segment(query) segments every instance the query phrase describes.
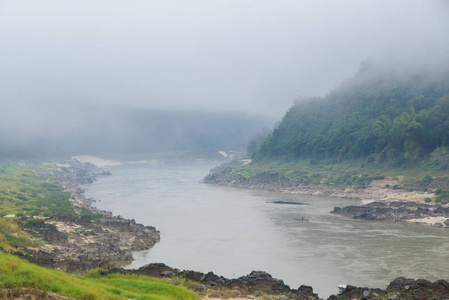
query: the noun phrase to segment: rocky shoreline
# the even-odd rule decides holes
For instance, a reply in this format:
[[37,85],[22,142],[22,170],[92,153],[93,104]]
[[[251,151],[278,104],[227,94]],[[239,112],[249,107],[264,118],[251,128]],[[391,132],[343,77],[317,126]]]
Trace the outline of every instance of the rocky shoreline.
[[[167,279],[170,283],[177,284],[182,283],[200,295],[211,297],[215,299],[227,299],[231,298],[246,299],[277,299],[286,300],[290,299],[303,300],[311,300],[320,299],[311,286],[301,285],[296,289],[292,289],[281,280],[274,278],[268,273],[261,271],[253,271],[249,274],[235,279],[230,279],[217,275],[212,272],[204,273],[187,270],[179,270],[160,263],[156,263],[147,265],[135,270],[128,270],[120,268],[112,269],[100,274],[104,276],[111,273],[135,274]],[[385,289],[375,288],[360,287],[349,285],[344,288],[341,293],[329,296],[328,300],[377,299],[399,300],[412,299],[449,299],[449,282],[444,280],[440,280],[433,282],[421,279],[417,280],[400,277],[392,281]]]
[[[47,243],[38,249],[27,249],[21,256],[32,262],[46,267],[59,269],[73,273],[82,273],[95,268],[102,268],[98,271],[104,276],[111,273],[137,274],[162,278],[173,284],[183,284],[197,293],[211,299],[259,299],[320,299],[310,286],[301,285],[296,289],[292,289],[281,280],[273,278],[270,274],[262,271],[253,271],[248,275],[233,279],[228,279],[210,272],[206,273],[172,268],[163,264],[150,264],[134,270],[120,268],[122,264],[128,264],[132,259],[131,251],[148,249],[161,239],[159,233],[154,227],[138,224],[133,220],[128,220],[110,213],[96,209],[91,206],[95,201],[84,197],[79,185],[93,182],[97,176],[108,176],[109,172],[102,172],[93,165],[73,160],[70,166],[61,166],[55,174],[58,179],[72,196],[71,200],[78,213],[77,217],[55,214],[47,219],[30,221],[23,217],[18,224],[26,231]],[[386,289],[347,286],[341,294],[329,296],[330,299],[449,299],[449,283],[443,280],[432,282],[420,279],[416,280],[400,277],[391,282]],[[333,212],[352,218],[378,220],[408,221],[430,215],[449,215],[449,209],[413,202],[382,201],[369,203],[362,206],[354,206],[343,208],[335,208]],[[247,186],[238,185],[234,183],[220,184],[240,187],[264,189],[286,192],[297,192],[296,188],[286,186],[285,182],[260,182]],[[313,188],[309,186],[303,193],[315,195]],[[92,215],[83,214],[84,209],[91,211]],[[442,222],[442,226],[448,226],[449,222]],[[327,196],[332,196],[330,192]]]
[[317,294],[313,293],[313,287],[302,285],[297,289],[292,289],[281,280],[273,278],[270,274],[262,271],[253,271],[249,274],[235,279],[230,279],[217,275],[212,272],[204,273],[188,270],[181,270],[173,268],[161,263],[153,263],[134,270],[129,270],[120,268],[107,271],[103,274],[104,276],[110,273],[135,274],[161,278],[167,278],[172,279],[172,283],[177,284],[182,280],[187,282],[188,287],[200,295],[218,298],[227,298],[244,297],[252,295],[285,295],[289,299],[319,299]]
[[78,185],[93,182],[97,176],[111,174],[107,172],[102,172],[92,164],[72,160],[69,166],[61,166],[54,174],[64,187],[65,191],[71,194],[71,201],[77,213],[76,217],[69,215],[54,214],[47,219],[38,219],[23,217],[18,222],[21,228],[46,244],[36,249],[26,249],[22,255],[25,259],[42,266],[58,269],[73,273],[82,273],[94,268],[110,268],[128,264],[133,260],[131,251],[146,250],[154,246],[160,239],[160,233],[153,227],[139,224],[132,220],[125,219],[120,216],[113,216],[112,213],[96,209],[91,206],[94,201],[83,196],[83,191]]

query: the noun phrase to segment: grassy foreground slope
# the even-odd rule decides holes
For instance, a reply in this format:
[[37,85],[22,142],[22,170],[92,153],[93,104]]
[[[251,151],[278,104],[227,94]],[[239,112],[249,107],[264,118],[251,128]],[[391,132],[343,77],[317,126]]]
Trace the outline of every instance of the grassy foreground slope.
[[178,299],[197,299],[199,296],[185,288],[162,282],[161,280],[143,276],[131,275],[111,274],[105,277],[100,276],[100,270],[93,270],[89,272],[84,276],[67,274],[59,271],[43,268],[25,261],[13,255],[0,252],[0,289],[8,289],[17,290],[21,288],[30,288],[40,290],[42,296],[49,292],[72,298],[81,299]]

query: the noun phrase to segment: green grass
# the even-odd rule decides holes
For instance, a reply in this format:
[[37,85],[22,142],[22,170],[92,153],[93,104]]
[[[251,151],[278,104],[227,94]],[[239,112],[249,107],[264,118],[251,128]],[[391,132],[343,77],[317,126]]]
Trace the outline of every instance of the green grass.
[[24,248],[37,247],[43,244],[42,242],[34,238],[26,232],[22,231],[16,223],[10,220],[2,219],[0,217],[0,248],[6,251],[17,251],[17,249]]
[[12,214],[19,216],[48,216],[53,212],[75,216],[75,211],[69,200],[71,194],[64,192],[61,185],[57,182],[52,173],[52,167],[39,165],[28,167],[22,167],[4,164],[0,166],[0,217]]
[[434,189],[439,186],[446,186],[449,182],[449,171],[438,168],[428,162],[424,162],[420,164],[397,167],[391,165],[368,163],[363,160],[356,160],[341,162],[311,159],[312,160],[296,160],[279,159],[275,160],[266,160],[253,162],[244,166],[229,166],[222,172],[216,175],[223,180],[230,182],[234,181],[243,182],[260,177],[263,174],[276,180],[276,178],[283,178],[293,183],[304,184],[319,184],[343,186],[351,186],[357,188],[367,188],[374,180],[391,179],[397,179],[397,187],[405,186],[409,190],[423,190]]
[[[29,217],[45,217],[50,216],[53,212],[75,216],[77,215],[72,204],[69,200],[70,194],[63,191],[63,187],[57,182],[52,173],[52,167],[48,166],[38,165],[27,167],[21,167],[3,163],[0,167],[0,249],[11,252],[20,251],[21,248],[38,247],[41,243],[20,229],[16,222],[20,218],[24,216]],[[14,217],[1,218],[9,215]],[[28,223],[33,221],[35,219],[29,219]]]
[[200,297],[186,288],[169,284],[157,279],[143,276],[133,275],[111,274],[105,277],[99,276],[93,276],[91,271],[86,276],[76,275],[70,275],[59,271],[43,268],[30,263],[12,255],[0,252],[0,289],[15,289],[23,287],[35,288],[47,292],[53,292],[64,296],[82,299],[151,299],[159,300],[172,299],[197,299]]
[[88,209],[84,207],[83,206],[80,210],[80,215],[86,215],[91,217],[94,221],[98,221],[101,220],[102,216],[101,214],[96,214],[91,211]]
[[445,204],[449,203],[449,191],[447,190],[443,190],[439,189],[435,191],[436,196],[437,195],[435,199],[435,202],[443,204]]

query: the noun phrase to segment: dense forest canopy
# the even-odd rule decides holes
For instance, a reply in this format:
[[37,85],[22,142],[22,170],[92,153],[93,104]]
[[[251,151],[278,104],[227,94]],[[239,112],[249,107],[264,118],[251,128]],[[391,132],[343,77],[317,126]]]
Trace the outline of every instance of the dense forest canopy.
[[257,159],[283,157],[292,159],[301,158],[334,159],[342,160],[358,158],[366,158],[373,162],[385,162],[399,164],[417,161],[429,155],[440,156],[448,152],[449,142],[449,71],[428,71],[397,66],[381,67],[370,59],[361,64],[359,71],[355,76],[324,97],[297,100],[273,132],[265,140],[258,151],[252,151],[252,156]]

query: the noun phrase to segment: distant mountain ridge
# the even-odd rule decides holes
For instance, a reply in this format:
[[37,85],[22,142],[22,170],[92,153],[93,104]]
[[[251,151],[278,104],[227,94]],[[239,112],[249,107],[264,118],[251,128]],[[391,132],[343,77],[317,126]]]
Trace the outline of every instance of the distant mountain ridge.
[[75,103],[71,106],[64,103],[45,104],[32,114],[33,118],[28,115],[20,116],[14,120],[0,120],[0,148],[0,159],[38,159],[44,157],[58,157],[85,154],[113,157],[125,156],[130,157],[154,153],[173,153],[189,151],[201,152],[215,150],[244,149],[249,140],[262,127],[271,125],[275,122],[262,116],[249,115],[244,113],[230,113],[187,111],[160,111],[147,109],[88,106],[81,106]]

